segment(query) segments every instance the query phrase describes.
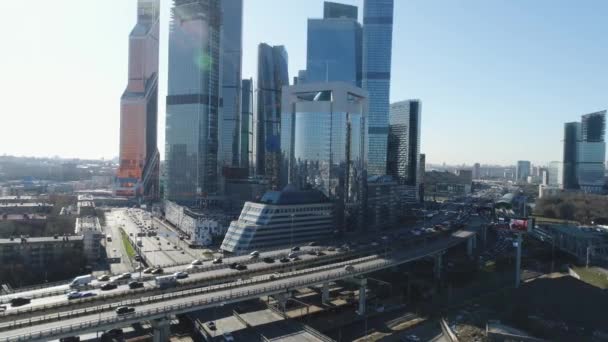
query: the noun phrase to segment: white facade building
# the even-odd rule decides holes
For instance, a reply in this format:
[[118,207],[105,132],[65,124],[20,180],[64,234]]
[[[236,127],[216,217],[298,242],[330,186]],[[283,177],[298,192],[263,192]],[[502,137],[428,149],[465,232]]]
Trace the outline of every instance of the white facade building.
[[170,201],[165,201],[164,205],[165,209],[165,218],[188,237],[188,243],[199,246],[208,246],[213,243],[213,239],[223,236],[226,232],[226,226],[221,224],[221,222],[210,215],[195,212],[185,207]]
[[101,242],[104,237],[104,235],[98,218],[94,216],[88,216],[86,217],[77,217],[75,225],[75,235],[83,235],[83,249],[89,263],[93,262],[99,259],[101,255]]

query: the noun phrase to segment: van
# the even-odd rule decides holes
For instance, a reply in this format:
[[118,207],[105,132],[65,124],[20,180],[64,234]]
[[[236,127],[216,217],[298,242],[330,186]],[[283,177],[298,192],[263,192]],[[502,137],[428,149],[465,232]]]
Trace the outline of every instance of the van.
[[87,275],[79,276],[73,279],[69,286],[72,288],[81,286],[89,284],[94,278],[91,274]]

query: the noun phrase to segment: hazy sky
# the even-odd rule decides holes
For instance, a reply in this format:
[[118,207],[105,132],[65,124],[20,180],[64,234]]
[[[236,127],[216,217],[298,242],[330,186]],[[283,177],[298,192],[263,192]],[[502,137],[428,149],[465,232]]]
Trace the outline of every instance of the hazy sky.
[[[395,0],[391,100],[422,99],[422,149],[429,162],[466,163],[481,162],[512,163],[519,158],[539,162],[560,159],[563,122],[579,120],[580,115],[608,107],[607,27],[608,0]],[[97,158],[118,155],[119,99],[127,80],[127,51],[128,35],[135,21],[136,0],[45,0],[0,1],[0,123],[0,154]],[[255,78],[257,43],[285,44],[289,55],[290,77],[305,66],[307,17],[322,17],[322,0],[245,0],[243,76]],[[168,23],[170,0],[162,0],[161,40],[159,148],[164,154],[164,122],[166,87]],[[359,5],[362,14],[362,0],[337,1]]]

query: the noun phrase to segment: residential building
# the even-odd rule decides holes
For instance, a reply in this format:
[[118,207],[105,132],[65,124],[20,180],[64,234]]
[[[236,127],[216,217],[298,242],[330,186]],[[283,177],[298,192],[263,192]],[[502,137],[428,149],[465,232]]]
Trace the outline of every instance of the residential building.
[[271,188],[276,190],[279,186],[279,178],[281,154],[280,138],[281,130],[281,91],[283,86],[289,85],[288,66],[288,56],[284,46],[273,46],[263,43],[258,46],[257,102],[257,108],[255,120],[256,126],[255,136],[256,140],[255,149],[256,166],[255,164],[256,175],[263,176],[269,180]]
[[120,148],[119,167],[116,174],[115,189],[115,194],[119,196],[142,197],[153,200],[159,197],[159,168],[160,158],[157,146],[158,86],[159,50],[159,15],[160,7],[159,0],[137,0],[137,22],[129,36],[129,50],[128,83],[126,88],[121,97],[120,118]]
[[240,254],[255,250],[261,250],[285,246],[297,246],[314,241],[325,240],[331,237],[334,230],[333,221],[334,207],[331,201],[319,190],[297,190],[291,185],[280,191],[269,191],[258,201],[246,201],[238,220],[232,222],[221,245],[222,250],[233,253]]
[[415,202],[420,198],[417,192],[421,184],[419,171],[421,124],[421,104],[419,100],[410,100],[393,103],[390,107],[390,119],[387,156],[387,174],[391,176],[401,185],[406,185],[412,187],[416,191]]
[[222,238],[226,232],[227,224],[229,220],[221,214],[213,213],[200,212],[167,200],[164,203],[165,218],[179,230],[186,238],[189,245],[194,246],[208,246]]
[[444,172],[436,171],[425,172],[424,185],[424,195],[426,200],[436,200],[440,198],[444,199],[454,197],[465,196],[471,193],[471,173],[460,173],[460,175],[445,171]]
[[27,268],[32,268],[40,271],[60,265],[64,264],[67,260],[74,260],[74,258],[82,258],[83,248],[83,236],[59,236],[55,237],[38,237],[28,238],[0,239],[0,264],[5,265],[21,265]]
[[519,161],[517,162],[516,175],[516,181],[521,182],[527,182],[528,176],[530,176],[531,165],[530,161]]
[[284,157],[282,168],[282,184],[293,184],[300,189],[314,188],[320,191],[334,203],[336,212],[336,229],[347,230],[355,229],[363,224],[362,214],[366,179],[365,168],[367,157],[365,149],[365,122],[367,115],[367,92],[344,82],[329,82],[325,83],[307,83],[283,88],[281,146]]
[[243,79],[241,87],[242,92],[241,99],[242,102],[241,107],[241,118],[240,122],[241,126],[240,141],[240,167],[248,170],[248,175],[254,175],[253,168],[254,164],[253,155],[254,137],[253,130],[254,126],[253,115],[253,79]]
[[[324,17],[320,19],[308,19],[307,56],[306,82],[343,81],[361,87],[361,47],[362,27],[357,21],[357,7],[329,2],[324,3]],[[304,82],[298,78],[300,84]]]
[[364,0],[363,27],[363,34],[362,43],[363,47],[362,60],[362,87],[369,93],[368,144],[368,175],[386,175],[387,142],[388,138],[390,81],[392,46],[393,12],[393,0]]
[[82,236],[83,248],[84,253],[89,263],[95,262],[101,258],[101,253],[102,247],[101,242],[104,238],[104,234],[98,218],[94,216],[88,216],[86,217],[80,217],[76,218],[75,227],[75,234],[81,236]]
[[221,96],[223,105],[220,110],[219,131],[219,143],[218,162],[220,167],[239,167],[241,162],[241,124],[242,112],[241,108],[242,84],[242,42],[243,20],[243,0],[221,0],[222,21],[221,32],[221,73],[222,89]]
[[169,35],[169,58],[166,121],[166,144],[165,153],[166,169],[165,198],[182,203],[193,204],[210,194],[217,194],[218,180],[218,112],[221,106],[220,89],[220,42],[221,8],[219,0],[174,0]]
[[550,162],[547,168],[548,174],[548,185],[552,186],[556,186],[560,187],[562,184],[563,172],[562,163],[559,161],[554,161]]

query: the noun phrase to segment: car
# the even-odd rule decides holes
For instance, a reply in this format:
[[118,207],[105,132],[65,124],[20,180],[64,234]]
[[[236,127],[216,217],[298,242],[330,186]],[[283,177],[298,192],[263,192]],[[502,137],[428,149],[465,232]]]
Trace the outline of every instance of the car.
[[104,291],[112,290],[117,288],[117,285],[113,283],[107,283],[101,286],[101,290]]
[[68,300],[77,299],[81,298],[82,295],[83,294],[77,291],[72,291],[67,294],[67,298]]
[[279,260],[281,263],[286,263],[292,261],[289,259],[290,258],[284,257]]
[[239,264],[235,262],[236,263],[231,263],[229,266],[230,269],[236,269]]
[[200,260],[196,259],[192,261],[191,264],[192,265],[203,265],[203,262]]
[[230,334],[232,333],[227,332],[222,335],[224,341],[227,342],[234,342],[234,337]]
[[307,254],[310,255],[315,256],[316,255],[316,251],[308,251]]
[[78,336],[71,336],[67,337],[61,338],[60,337],[59,342],[78,342],[80,341],[80,337]]
[[263,258],[263,261],[266,263],[274,263],[275,261],[275,259],[270,257],[267,257]]
[[161,274],[163,273],[163,269],[161,268],[157,268],[153,269],[151,273],[154,274]]
[[120,307],[115,310],[116,314],[120,316],[127,315],[131,314],[135,312],[135,308],[133,307],[124,306]]
[[28,304],[32,301],[31,300],[30,298],[22,297],[18,297],[10,300],[10,303],[12,307],[16,307]]
[[293,261],[297,261],[301,260],[299,256],[295,256],[290,259]]
[[259,258],[259,255],[251,255],[250,254],[249,259],[255,259]]
[[147,268],[143,270],[143,273],[148,274],[153,273],[151,272],[155,269],[153,268]]
[[269,276],[270,281],[271,280],[274,280],[278,278],[281,275],[277,273],[275,273]]
[[332,251],[336,251],[336,248],[334,247],[331,247],[327,248],[327,251],[334,252]]
[[139,272],[144,270],[144,267],[141,265],[137,265],[139,266],[135,267],[135,271],[138,271]]
[[93,297],[97,295],[96,293],[90,292],[84,292],[83,294],[82,292],[80,298],[84,298]]
[[104,274],[97,278],[98,281],[109,281],[110,279],[110,275]]
[[315,254],[317,256],[322,256],[326,255],[324,252],[320,251],[316,251]]
[[315,241],[308,243],[308,246],[317,246],[317,242],[313,242]]
[[120,275],[115,279],[118,280],[122,280],[131,279],[131,273],[124,273]]
[[178,279],[184,279],[189,277],[187,276],[189,276],[187,272],[183,272],[182,270],[182,272],[178,272],[174,273],[174,276]]
[[294,246],[296,247],[292,247],[291,250],[292,251],[299,251],[300,249],[300,247],[298,246]]
[[253,256],[258,257],[260,255],[259,251],[254,251],[250,253],[250,256]]
[[242,271],[240,270],[246,270],[247,268],[247,266],[243,264],[239,264],[236,266],[236,270]]
[[292,252],[288,254],[289,259],[290,258],[294,258],[298,256],[298,253],[294,252]]
[[144,288],[144,284],[143,282],[133,281],[128,284],[128,285],[130,289]]
[[224,261],[223,260],[220,256],[220,258],[215,258],[212,262],[212,264],[220,264]]
[[211,321],[206,324],[209,329],[213,331],[217,330],[216,329],[216,327],[215,322]]
[[5,312],[7,310],[7,306],[5,305],[0,305],[0,312]]
[[344,270],[348,272],[352,272],[355,271],[355,267],[352,265],[346,265],[344,268]]

